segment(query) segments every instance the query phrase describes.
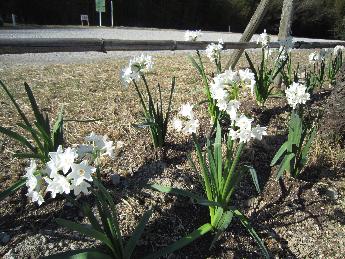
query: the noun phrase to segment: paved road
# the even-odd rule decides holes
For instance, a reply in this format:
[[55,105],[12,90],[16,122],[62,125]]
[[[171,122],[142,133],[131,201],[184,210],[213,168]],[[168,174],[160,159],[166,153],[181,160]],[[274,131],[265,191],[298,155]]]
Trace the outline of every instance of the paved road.
[[[133,39],[142,40],[184,40],[184,35],[185,31],[177,30],[171,30],[140,28],[120,28],[76,27],[50,27],[28,28],[21,28],[19,27],[15,29],[11,28],[0,28],[0,39],[21,38],[92,38],[115,39],[125,39],[129,40]],[[94,60],[110,59],[122,57],[127,57],[136,55],[140,52],[133,51],[129,52],[119,51],[114,52],[108,52],[107,54],[95,52],[71,53],[43,53],[31,54],[33,53],[23,54],[0,55],[0,68],[13,65],[55,64],[64,63],[82,63]],[[201,40],[216,41],[221,38],[227,42],[238,42],[241,36],[241,33],[217,32],[212,32],[204,31]],[[183,53],[185,51],[159,51],[154,53],[162,55],[167,55]],[[312,41],[328,41],[319,39],[294,38],[295,40]],[[257,35],[253,35],[253,41],[256,41]],[[277,39],[276,36],[271,36],[273,41]]]
[[[18,29],[6,28],[0,30],[0,38],[8,39],[11,38],[92,38],[115,39],[120,39],[129,40],[133,39],[140,40],[184,40],[184,35],[185,31],[180,30],[166,29],[140,28],[119,27],[115,28],[104,27],[100,28],[96,27],[49,27],[25,29],[19,27]],[[204,31],[201,40],[216,41],[221,38],[225,41],[230,42],[238,42],[242,33],[218,32]],[[295,40],[312,41],[329,41],[327,40],[319,39],[297,38]],[[253,35],[253,40],[256,40],[257,35]],[[272,36],[272,40],[276,40],[276,36]]]

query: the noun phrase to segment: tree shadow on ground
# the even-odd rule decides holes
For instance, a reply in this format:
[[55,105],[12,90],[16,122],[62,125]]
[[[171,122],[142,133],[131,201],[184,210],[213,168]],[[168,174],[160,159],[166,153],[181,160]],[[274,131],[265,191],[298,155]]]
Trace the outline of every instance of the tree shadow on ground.
[[[332,169],[332,164],[329,160],[324,154],[320,154],[316,159],[317,163],[306,167],[299,176],[299,180],[300,179],[307,182],[315,183],[319,182],[324,179],[332,180],[333,181],[337,181],[345,177],[345,171],[343,170],[337,170],[333,168]],[[345,164],[345,163],[344,163],[340,166],[344,168]]]

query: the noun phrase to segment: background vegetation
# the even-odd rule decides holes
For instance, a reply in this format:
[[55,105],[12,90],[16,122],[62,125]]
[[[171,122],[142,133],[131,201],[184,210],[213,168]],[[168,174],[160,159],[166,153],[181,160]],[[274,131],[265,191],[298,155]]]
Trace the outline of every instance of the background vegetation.
[[[242,32],[260,0],[113,0],[115,9],[115,25],[120,26],[133,26],[186,29],[196,29],[222,31],[228,31],[228,26],[231,25],[231,31]],[[12,0],[0,2],[0,13],[6,21],[10,21],[10,14],[15,12],[20,22],[31,24],[80,24],[80,14],[89,14],[91,24],[98,24],[98,16],[95,10],[95,0]],[[295,12],[292,30],[294,36],[299,36],[337,38],[345,38],[345,0],[295,0]],[[260,30],[267,28],[269,33],[278,33],[281,10],[282,0],[271,0],[271,5]],[[110,0],[106,0],[107,11],[103,18],[103,24],[110,25]]]

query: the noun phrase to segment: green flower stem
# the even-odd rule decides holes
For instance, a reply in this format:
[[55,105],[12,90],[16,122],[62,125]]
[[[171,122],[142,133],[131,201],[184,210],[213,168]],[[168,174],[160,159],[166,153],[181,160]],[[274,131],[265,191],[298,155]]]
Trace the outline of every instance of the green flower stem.
[[238,146],[234,160],[232,163],[230,170],[227,176],[227,177],[223,190],[222,196],[222,200],[225,200],[226,203],[228,203],[230,198],[230,196],[228,196],[231,181],[233,172],[235,171],[237,164],[238,163],[245,144],[243,142]]
[[[203,178],[206,190],[207,199],[210,201],[213,201],[212,192],[210,184],[210,178],[209,180],[208,170],[201,152],[200,144],[199,144],[195,133],[192,133],[192,135],[196,151],[197,151],[197,155],[200,162],[202,168]],[[209,205],[210,215],[212,219],[213,217],[215,212],[215,208],[210,206]]]

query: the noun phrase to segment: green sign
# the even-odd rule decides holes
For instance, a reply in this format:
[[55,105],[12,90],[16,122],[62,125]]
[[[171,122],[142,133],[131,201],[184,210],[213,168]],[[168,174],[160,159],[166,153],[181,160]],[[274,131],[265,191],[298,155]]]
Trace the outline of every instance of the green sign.
[[105,0],[95,0],[96,7],[96,11],[99,12],[105,12]]

